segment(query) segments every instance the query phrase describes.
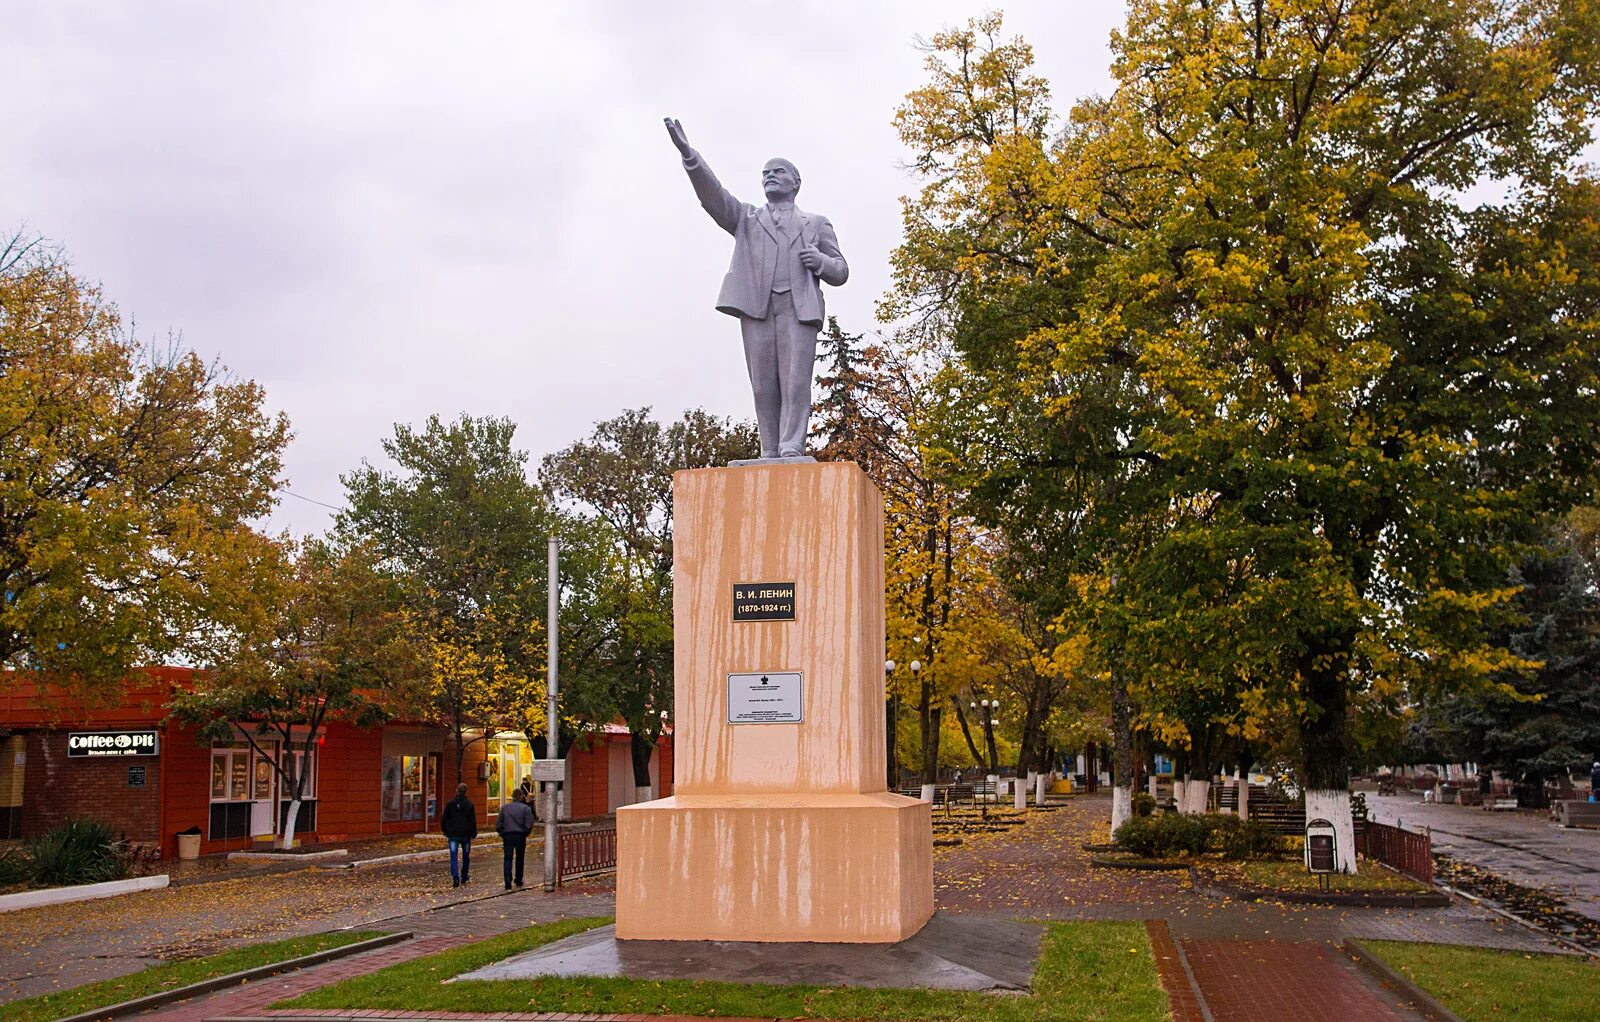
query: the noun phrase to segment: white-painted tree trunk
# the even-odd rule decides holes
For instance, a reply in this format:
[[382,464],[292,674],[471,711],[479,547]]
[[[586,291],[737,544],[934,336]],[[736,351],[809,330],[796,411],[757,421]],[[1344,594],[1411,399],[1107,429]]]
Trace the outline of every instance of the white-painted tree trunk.
[[920,800],[931,803],[934,799],[935,789],[935,785],[931,784],[922,784],[920,792]]
[[999,785],[999,778],[997,774],[988,774],[985,781],[990,785],[991,801],[997,801],[999,795],[1002,790]]
[[1209,781],[1202,779],[1191,779],[1183,781],[1183,797],[1179,804],[1179,812],[1189,815],[1202,815],[1206,810],[1209,792]]
[[1044,774],[1037,774],[1035,778],[1035,800],[1036,804],[1041,806],[1045,803],[1048,790],[1048,777]]
[[1111,830],[1114,835],[1118,828],[1132,816],[1131,787],[1124,785],[1117,785],[1112,790]]
[[1241,821],[1249,821],[1249,782],[1247,777],[1236,781],[1238,793],[1237,812]]
[[654,799],[654,785],[646,785],[644,786],[635,786],[634,791],[634,803],[648,802]]
[[1151,798],[1158,798],[1158,777],[1153,773],[1147,777],[1147,790]]
[[294,838],[298,815],[302,802],[298,799],[294,799],[290,803],[287,813],[283,830],[279,840],[278,847],[285,850],[293,848],[295,843]]
[[1356,874],[1356,850],[1349,790],[1322,789],[1305,791],[1307,823],[1319,819],[1328,821],[1334,827],[1336,865],[1340,873]]

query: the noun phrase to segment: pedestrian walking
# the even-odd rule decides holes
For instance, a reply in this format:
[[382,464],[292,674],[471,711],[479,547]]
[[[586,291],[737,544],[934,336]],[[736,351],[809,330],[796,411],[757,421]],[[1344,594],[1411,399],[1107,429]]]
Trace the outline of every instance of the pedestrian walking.
[[448,840],[450,868],[453,888],[461,886],[469,882],[471,845],[478,832],[478,826],[475,805],[467,796],[468,785],[458,784],[456,796],[446,805],[440,820],[441,830]]
[[1597,802],[1597,793],[1600,793],[1600,760],[1593,763],[1591,770],[1591,788],[1588,802]]
[[497,817],[496,830],[502,839],[504,860],[503,870],[505,890],[523,886],[524,864],[527,839],[533,828],[534,822],[531,809],[522,799],[522,794],[520,790],[513,794],[512,799],[503,805]]

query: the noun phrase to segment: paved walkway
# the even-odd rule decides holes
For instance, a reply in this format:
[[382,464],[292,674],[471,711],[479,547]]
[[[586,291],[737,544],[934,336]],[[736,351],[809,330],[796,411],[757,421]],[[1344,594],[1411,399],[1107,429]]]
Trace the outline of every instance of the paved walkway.
[[[240,946],[332,929],[364,926],[405,913],[500,894],[498,849],[484,847],[472,885],[459,891],[451,889],[447,863],[429,861],[370,867],[365,869],[314,868],[239,877],[137,893],[99,901],[43,907],[0,914],[0,1003],[135,972],[162,960],[211,954]],[[92,921],[93,940],[86,940],[85,921]]]
[[[1190,888],[1185,874],[1132,873],[1091,867],[1082,843],[1104,839],[1109,800],[1080,797],[1064,809],[1034,814],[1026,825],[1009,833],[971,837],[962,846],[935,850],[937,902],[942,911],[1053,919],[1145,919],[1175,1019],[1235,1022],[1413,1020],[1419,1017],[1346,960],[1336,942],[1349,936],[1449,942],[1532,950],[1553,949],[1542,937],[1468,904],[1439,909],[1371,910],[1238,903],[1202,896]],[[147,954],[169,939],[174,928],[202,928],[214,918],[231,940],[250,924],[238,903],[260,895],[262,885],[291,884],[269,898],[280,912],[291,899],[313,905],[312,923],[296,930],[325,929],[331,920],[389,931],[410,930],[417,940],[159,1009],[142,1017],[171,1022],[268,1017],[268,1005],[321,986],[449,947],[551,919],[612,914],[611,882],[605,878],[566,887],[552,896],[532,889],[459,903],[435,863],[346,871],[252,878],[244,892],[231,892],[223,882],[187,889],[188,897],[215,891],[220,901],[165,905],[141,895],[107,904],[111,934]],[[38,969],[33,950],[0,932],[23,957],[0,945],[0,959]],[[323,1018],[436,1018],[434,1013],[321,1012]],[[539,1014],[514,1017],[552,1021],[570,1016]],[[149,932],[139,933],[138,919],[149,915]],[[50,917],[39,916],[34,926],[56,925]]]
[[1572,911],[1600,921],[1600,830],[1566,829],[1548,820],[1546,811],[1486,811],[1478,807],[1421,803],[1421,793],[1405,792],[1383,797],[1369,791],[1366,796],[1370,815],[1381,823],[1402,823],[1410,829],[1431,828],[1434,849],[1489,870],[1515,883],[1561,895]]

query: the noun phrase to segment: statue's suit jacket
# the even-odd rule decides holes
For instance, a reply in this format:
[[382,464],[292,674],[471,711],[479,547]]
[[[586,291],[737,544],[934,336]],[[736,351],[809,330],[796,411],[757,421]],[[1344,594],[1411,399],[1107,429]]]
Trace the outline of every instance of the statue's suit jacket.
[[[781,250],[782,235],[773,224],[768,209],[740,201],[724,187],[695,151],[683,163],[701,204],[716,223],[735,237],[735,249],[717,300],[717,309],[728,314],[759,319],[766,318],[779,258],[789,259],[789,282],[798,321],[821,326],[826,310],[818,279],[836,287],[847,282],[848,265],[840,252],[834,230],[827,218],[795,208],[794,217],[800,228],[797,235],[791,226],[789,248]],[[804,243],[821,251],[825,261],[816,275],[802,266],[798,255]]]

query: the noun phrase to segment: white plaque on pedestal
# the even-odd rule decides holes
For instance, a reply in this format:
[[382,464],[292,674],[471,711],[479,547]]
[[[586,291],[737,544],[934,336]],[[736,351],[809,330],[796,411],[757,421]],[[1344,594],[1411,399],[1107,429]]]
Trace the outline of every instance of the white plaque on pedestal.
[[727,724],[790,724],[803,722],[802,675],[798,672],[728,673]]

